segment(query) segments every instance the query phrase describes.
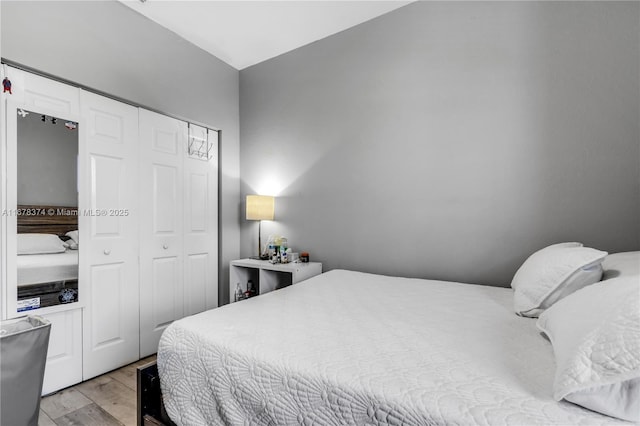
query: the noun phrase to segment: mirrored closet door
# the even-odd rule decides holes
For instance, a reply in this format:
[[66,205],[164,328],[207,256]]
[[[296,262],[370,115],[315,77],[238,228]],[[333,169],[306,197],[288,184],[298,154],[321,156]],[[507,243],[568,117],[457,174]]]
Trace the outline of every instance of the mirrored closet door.
[[[87,198],[78,190],[78,179],[85,171],[85,164],[77,159],[83,155],[83,129],[79,105],[79,90],[74,87],[10,67],[2,68],[9,73],[13,86],[12,93],[1,94],[2,103],[0,159],[1,179],[0,203],[4,214],[0,219],[1,254],[2,318],[13,318],[27,314],[36,314],[51,322],[51,328],[43,388],[44,395],[82,381],[82,314],[85,301],[84,290],[86,283],[82,269],[84,254],[81,240],[85,231],[79,212]],[[54,256],[65,257],[78,259],[61,265]],[[47,237],[28,237],[33,234],[41,234]],[[77,245],[78,250],[72,253],[71,245]],[[64,251],[58,246],[63,239]],[[52,253],[32,253],[35,251],[46,251]],[[44,258],[52,261],[43,263]]]

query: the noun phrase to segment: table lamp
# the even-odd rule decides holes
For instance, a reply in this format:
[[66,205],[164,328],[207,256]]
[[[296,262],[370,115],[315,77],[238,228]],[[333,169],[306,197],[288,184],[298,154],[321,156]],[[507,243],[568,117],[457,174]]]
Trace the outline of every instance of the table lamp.
[[246,220],[257,220],[259,224],[258,233],[258,259],[260,259],[262,254],[261,233],[261,220],[274,220],[274,208],[275,202],[273,196],[251,195],[246,195]]

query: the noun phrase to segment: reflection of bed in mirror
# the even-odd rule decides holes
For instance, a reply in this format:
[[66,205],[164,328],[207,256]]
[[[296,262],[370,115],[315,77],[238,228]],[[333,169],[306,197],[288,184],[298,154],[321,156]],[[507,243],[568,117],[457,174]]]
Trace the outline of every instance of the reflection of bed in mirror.
[[[17,254],[18,302],[18,310],[22,311],[65,303],[78,301],[78,249],[67,248],[58,253]],[[18,234],[42,234],[55,235],[62,241],[69,241],[68,245],[73,245],[73,241],[65,234],[78,229],[77,208],[45,205],[19,205],[17,209],[20,213],[17,218]]]

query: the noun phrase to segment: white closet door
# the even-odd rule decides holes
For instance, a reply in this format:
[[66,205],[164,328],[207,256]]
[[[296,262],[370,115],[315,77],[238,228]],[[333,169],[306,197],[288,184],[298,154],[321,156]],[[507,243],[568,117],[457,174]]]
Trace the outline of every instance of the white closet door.
[[50,337],[48,346],[46,366],[43,384],[42,396],[75,384],[82,381],[82,316],[81,309],[74,309],[43,315],[42,317],[51,322]]
[[217,169],[218,137],[218,132],[197,126],[191,125],[189,129],[189,139],[194,138],[193,145],[200,145],[203,141],[205,146],[209,143],[210,159],[204,160],[197,154],[188,154],[185,158],[184,187],[184,315],[192,315],[218,306],[217,300],[218,290],[218,270],[217,205],[217,183],[218,173]]
[[139,109],[140,168],[140,203],[141,208],[140,235],[140,356],[144,357],[157,352],[157,346],[163,330],[173,321],[183,316],[183,159],[186,147],[187,123],[145,110]]
[[[17,135],[16,108],[20,107],[28,111],[45,114],[62,118],[76,120],[79,115],[79,89],[74,87],[10,67],[8,67],[8,75],[12,83],[12,94],[3,93],[2,100],[7,102],[5,113],[12,116],[2,116],[0,157],[2,162],[0,177],[1,183],[0,197],[1,211],[14,211],[17,207]],[[17,217],[13,215],[3,215],[0,219],[0,245],[3,255],[0,261],[0,281],[2,285],[2,293],[0,298],[2,302],[2,318],[12,318],[24,315],[24,312],[17,312],[17,268],[16,264],[17,242]],[[82,136],[78,143],[82,145]],[[79,296],[82,298],[82,288]]]
[[86,145],[79,156],[87,165],[80,194],[80,249],[86,261],[80,264],[80,280],[85,283],[83,296],[87,302],[83,317],[83,376],[85,380],[139,359],[139,295],[138,272],[138,202],[137,198],[138,160],[138,112],[137,108],[100,96],[82,91],[81,96],[83,123]]

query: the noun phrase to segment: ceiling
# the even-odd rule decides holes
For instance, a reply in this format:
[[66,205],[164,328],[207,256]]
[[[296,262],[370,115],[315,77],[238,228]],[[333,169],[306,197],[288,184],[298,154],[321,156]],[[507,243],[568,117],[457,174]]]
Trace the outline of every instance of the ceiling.
[[124,4],[170,30],[237,69],[242,69],[339,32],[408,4],[412,1],[371,1],[365,0],[337,1],[208,1],[148,0],[144,2],[137,0],[119,0]]

